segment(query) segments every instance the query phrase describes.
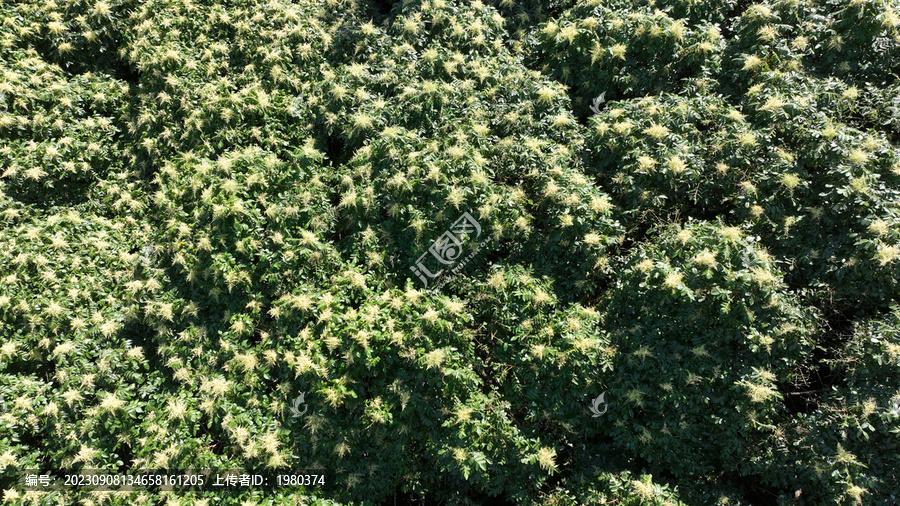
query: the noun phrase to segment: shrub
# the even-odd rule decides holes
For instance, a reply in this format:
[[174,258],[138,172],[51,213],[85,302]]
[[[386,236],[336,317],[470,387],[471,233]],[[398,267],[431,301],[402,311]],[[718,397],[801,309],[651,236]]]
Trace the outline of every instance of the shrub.
[[702,77],[715,70],[722,43],[719,30],[711,25],[688,25],[682,20],[674,19],[664,12],[643,7],[628,9],[615,6],[608,7],[592,2],[574,7],[558,19],[547,22],[540,30],[539,58],[547,63],[543,71],[572,88],[579,114],[587,114],[590,100],[604,93],[607,100],[630,98],[681,90],[683,79]]
[[129,88],[126,83],[99,75],[87,74],[69,77],[55,65],[47,64],[33,51],[19,51],[8,60],[0,61],[3,82],[0,86],[0,132],[5,142],[0,151],[0,177],[5,183],[5,190],[22,202],[44,205],[52,203],[73,204],[86,200],[91,184],[122,168],[119,152],[121,148],[116,139],[119,132],[118,119],[123,110]]
[[[892,503],[897,400],[898,253],[896,116],[893,64],[898,15],[888,2],[648,2],[377,1],[8,1],[0,7],[0,399],[0,486],[8,503],[375,504],[402,497],[421,502],[697,504],[808,500],[817,503]],[[24,469],[180,469],[326,470],[327,486],[273,491],[96,493],[64,490],[36,498],[13,487],[15,472]],[[475,232],[450,253],[440,242],[461,215]],[[422,257],[447,271],[426,285],[412,269]]]
[[764,448],[770,429],[789,419],[777,385],[793,378],[795,362],[810,351],[817,325],[815,312],[803,307],[787,291],[776,264],[757,241],[740,228],[691,221],[682,228],[668,227],[650,244],[640,246],[628,259],[615,288],[600,307],[615,357],[609,379],[612,416],[604,420],[605,429],[627,450],[646,460],[653,469],[666,469],[682,481],[709,474],[738,472]]
[[[898,467],[896,434],[900,431],[900,402],[897,370],[900,333],[900,312],[894,306],[889,313],[854,323],[851,334],[828,363],[837,374],[844,378],[840,384],[829,387],[825,386],[812,393],[819,403],[817,409],[781,427],[765,455],[754,464],[760,476],[770,485],[801,491],[801,497],[810,501],[831,501],[841,504],[890,504],[896,501],[896,489],[891,476]],[[773,469],[792,469],[788,473],[772,472]]]

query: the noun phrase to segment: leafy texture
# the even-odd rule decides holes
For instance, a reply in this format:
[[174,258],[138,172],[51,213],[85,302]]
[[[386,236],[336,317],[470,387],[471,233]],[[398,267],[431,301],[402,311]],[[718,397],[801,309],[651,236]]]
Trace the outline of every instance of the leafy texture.
[[[0,8],[0,486],[6,504],[761,504],[896,504],[900,361],[900,172],[896,2],[851,0],[766,2],[688,1],[237,0],[5,1]],[[75,471],[93,468],[122,473],[149,468],[325,472],[327,485],[270,490],[93,492],[71,488],[44,494],[23,491],[15,482],[18,470]]]

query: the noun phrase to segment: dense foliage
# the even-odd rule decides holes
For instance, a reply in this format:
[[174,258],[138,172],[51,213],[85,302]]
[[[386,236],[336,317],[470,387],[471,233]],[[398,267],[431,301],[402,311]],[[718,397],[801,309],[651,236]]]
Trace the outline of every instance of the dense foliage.
[[[0,6],[0,487],[4,504],[391,504],[395,500],[431,504],[893,504],[900,502],[900,59],[900,4],[890,0],[683,1],[243,0],[10,0]],[[327,486],[228,491],[28,492],[15,485],[20,471],[180,469],[324,470]],[[444,234],[468,216],[468,238],[451,248]],[[303,394],[303,415],[292,411]]]

